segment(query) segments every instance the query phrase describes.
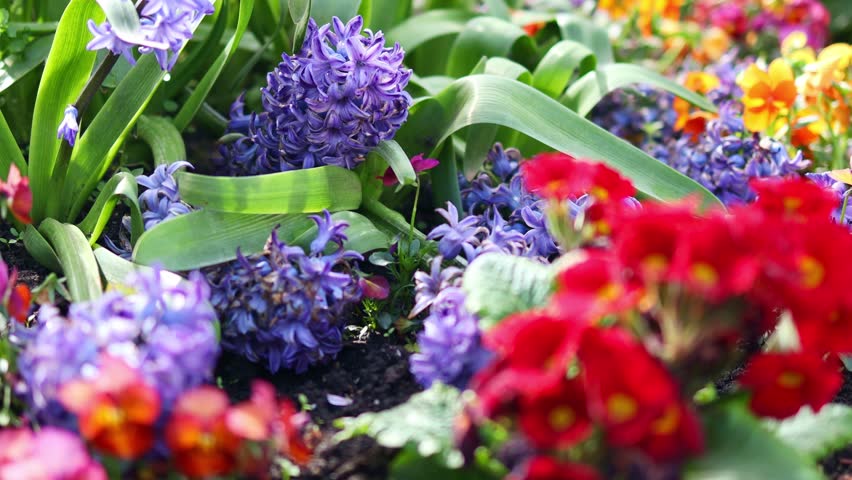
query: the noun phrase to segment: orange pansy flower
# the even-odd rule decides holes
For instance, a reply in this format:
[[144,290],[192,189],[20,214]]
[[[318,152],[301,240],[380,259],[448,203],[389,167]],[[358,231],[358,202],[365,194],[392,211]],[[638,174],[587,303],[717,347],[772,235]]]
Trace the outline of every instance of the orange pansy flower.
[[792,69],[783,59],[776,59],[769,66],[768,70],[764,71],[753,64],[746,71],[738,82],[744,93],[743,98],[744,111],[743,118],[746,128],[754,132],[763,132],[771,128],[775,130],[779,123],[785,124],[787,115],[797,96],[797,90]]

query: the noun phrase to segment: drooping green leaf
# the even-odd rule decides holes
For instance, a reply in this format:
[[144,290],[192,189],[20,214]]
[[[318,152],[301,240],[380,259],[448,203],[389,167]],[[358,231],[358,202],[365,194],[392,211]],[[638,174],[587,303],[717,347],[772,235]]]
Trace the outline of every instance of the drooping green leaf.
[[806,459],[772,433],[748,412],[743,401],[728,401],[713,406],[702,413],[706,450],[704,454],[687,463],[684,476],[684,480],[744,480],[767,479],[802,480],[820,480],[824,478],[813,462]]
[[487,59],[483,73],[501,76],[519,81],[528,85],[532,84],[532,75],[528,69],[518,63],[502,57],[495,57]]
[[332,17],[336,16],[340,18],[342,22],[346,23],[357,14],[361,0],[312,0],[311,5],[311,16],[319,26],[331,22]]
[[402,21],[410,16],[412,5],[412,0],[371,0],[371,9],[370,22],[365,24],[374,31],[380,31],[387,32]]
[[86,50],[86,45],[92,38],[86,24],[89,18],[99,24],[105,17],[98,4],[90,0],[71,0],[61,18],[40,82],[33,114],[28,173],[33,194],[32,217],[36,223],[42,219],[49,199],[55,198],[56,192],[48,192],[48,186],[60,144],[57,138],[57,130],[63,118],[65,108],[75,101],[89,77],[96,57],[96,52]]
[[434,206],[439,207],[446,208],[449,201],[459,209],[462,209],[460,187],[459,188],[456,150],[450,143],[441,148],[436,156],[434,153],[429,157],[438,159],[439,163],[435,168],[430,171],[430,177],[432,181],[433,199]]
[[189,124],[198,111],[228,62],[235,53],[245,31],[248,26],[254,6],[254,0],[241,0],[238,19],[236,29],[223,50],[210,67],[174,119],[174,124],[178,131],[183,131]]
[[[107,249],[100,246],[96,246],[93,252],[102,273],[105,279],[109,284],[116,285],[133,286],[126,283],[128,276],[132,273],[139,271],[150,271],[151,267],[135,264],[118,256]],[[172,282],[177,283],[182,280],[180,276],[167,271],[162,271],[161,275],[165,276]]]
[[62,269],[59,258],[53,248],[35,226],[29,224],[24,231],[22,236],[25,247],[30,255],[40,264],[54,272],[60,273]]
[[144,55],[113,92],[85,132],[78,140],[73,150],[61,199],[67,199],[64,218],[76,218],[97,183],[107,170],[125,138],[143,111],[161,82],[164,75],[154,55]]
[[138,118],[137,131],[140,138],[148,144],[152,151],[155,165],[160,165],[169,164],[178,161],[186,160],[186,149],[181,135],[179,131],[169,119],[162,117],[156,117],[144,115]]
[[4,61],[0,61],[0,94],[12,85],[19,79],[34,69],[46,59],[50,50],[54,35],[47,35],[37,39],[25,47],[21,52],[6,57]]
[[591,22],[586,18],[572,14],[562,13],[555,16],[555,20],[562,34],[563,39],[575,41],[586,46],[594,52],[598,65],[604,65],[610,64],[615,61],[612,46],[607,31],[602,27]]
[[249,177],[221,177],[201,175],[184,172],[177,174],[178,182],[182,199],[190,204],[212,210],[239,213],[268,214],[316,212],[326,209],[333,211],[357,209],[361,202],[361,186],[357,175],[353,171],[333,166],[326,166],[316,168],[290,171]]
[[118,172],[105,185],[86,216],[78,226],[83,233],[89,236],[91,246],[96,243],[113,213],[116,203],[121,199],[129,208],[131,216],[131,237],[133,241],[137,240],[144,230],[142,215],[138,201],[138,194],[137,183],[134,176],[126,172]]
[[398,180],[401,185],[411,185],[417,182],[417,176],[409,158],[399,145],[393,139],[379,144],[374,151],[378,155],[384,159],[394,172]]
[[[721,205],[714,195],[697,183],[571,111],[532,87],[501,77],[489,75],[475,75],[458,80],[435,97],[420,100],[412,107],[408,121],[396,135],[395,140],[408,151],[430,151],[461,129],[470,125],[488,123],[509,127],[533,138],[557,150],[580,157],[601,161],[620,171],[633,181],[639,191],[650,197],[662,200],[672,200],[696,193],[707,202]],[[435,180],[437,167],[431,176]]]
[[2,111],[0,111],[0,177],[5,179],[11,164],[15,164],[18,168],[22,175],[27,175],[27,165],[12,133],[6,121]]
[[295,25],[293,43],[293,47],[294,51],[298,51],[303,43],[308,23],[309,23],[311,10],[311,0],[289,0],[289,10],[291,18]]
[[388,42],[398,42],[409,56],[419,46],[431,40],[446,36],[458,34],[464,30],[468,21],[478,15],[470,11],[455,9],[447,9],[443,10],[432,10],[409,18],[396,26],[385,34]]
[[401,448],[408,445],[416,449],[418,454],[425,457],[438,455],[444,465],[454,469],[460,467],[464,461],[461,455],[453,446],[453,427],[455,419],[464,406],[464,398],[457,389],[436,382],[429,389],[411,396],[408,401],[396,407],[376,413],[370,412],[355,417],[342,418],[335,421],[335,425],[343,430],[335,435],[334,441],[339,442],[358,436],[367,435],[373,438],[382,446],[393,448]]
[[510,20],[511,14],[509,8],[504,0],[484,0],[484,4],[487,6],[489,15],[505,20]]
[[583,44],[570,40],[562,40],[550,48],[536,67],[533,73],[533,86],[552,98],[559,98],[565,91],[568,84],[576,71],[581,76],[596,69],[596,59],[593,52]]
[[52,246],[57,256],[68,283],[68,288],[74,302],[92,300],[100,296],[103,290],[98,266],[88,241],[83,233],[73,225],[61,223],[49,217],[40,224],[39,231]]
[[544,305],[551,295],[556,271],[552,268],[527,258],[497,253],[488,253],[477,257],[464,272],[462,288],[467,292],[466,307],[480,317],[480,324],[483,329],[490,329],[510,314],[535,308]]
[[560,101],[567,106],[582,116],[586,116],[605,95],[619,88],[634,84],[647,84],[667,91],[709,112],[716,112],[716,108],[707,98],[690,90],[670,79],[639,65],[621,63],[603,66],[592,72],[588,73],[570,86]]
[[468,74],[471,70],[482,57],[509,57],[521,62],[535,63],[537,59],[537,54],[535,46],[529,36],[520,28],[508,21],[493,17],[477,17],[470,20],[456,39],[450,52],[447,68],[447,74],[454,77],[460,77]]
[[768,428],[784,442],[792,447],[801,454],[815,463],[832,452],[852,443],[852,406],[831,403],[822,407],[819,412],[815,413],[808,407],[803,407],[796,416],[780,421],[766,421]]

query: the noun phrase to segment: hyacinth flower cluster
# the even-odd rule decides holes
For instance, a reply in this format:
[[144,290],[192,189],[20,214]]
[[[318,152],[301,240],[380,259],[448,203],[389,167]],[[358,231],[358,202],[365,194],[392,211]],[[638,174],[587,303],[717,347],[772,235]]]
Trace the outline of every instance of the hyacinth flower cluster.
[[[383,141],[392,139],[407,117],[412,98],[405,90],[411,74],[410,70],[403,67],[404,52],[400,46],[386,47],[383,33],[366,30],[362,33],[363,18],[358,16],[345,23],[335,16],[330,24],[318,26],[311,18],[301,51],[295,55],[282,54],[283,61],[267,77],[267,86],[261,89],[263,112],[252,114],[248,123],[248,137],[220,150],[222,157],[214,162],[221,174],[234,176],[263,174],[326,165],[354,168],[374,148]],[[239,98],[233,109],[227,133],[245,133],[244,116]]]
[[807,173],[806,177],[825,189],[835,194],[836,202],[836,207],[832,213],[832,219],[837,223],[843,225],[852,225],[852,211],[848,208],[850,192],[852,188],[848,182],[852,179],[852,171],[846,170],[825,172],[819,173]]
[[[483,336],[485,345],[495,353],[494,360],[471,381],[478,398],[465,412],[474,427],[497,419],[527,445],[527,456],[509,466],[519,478],[535,478],[538,471],[576,472],[579,478],[611,478],[618,473],[668,471],[676,475],[684,460],[704,452],[704,430],[692,397],[734,365],[746,364],[736,383],[755,416],[783,419],[796,414],[805,405],[816,411],[834,398],[842,383],[841,366],[836,357],[852,351],[852,310],[845,292],[852,273],[832,259],[832,252],[852,248],[852,236],[828,217],[837,202],[833,194],[804,179],[753,180],[757,201],[729,210],[702,210],[692,201],[669,204],[646,202],[641,209],[609,209],[606,215],[613,230],[597,239],[594,247],[582,249],[558,274],[556,291],[543,308],[511,315]],[[575,171],[562,175],[531,167],[528,182],[558,209],[561,194],[582,190],[596,192],[596,200],[622,197],[620,182],[613,182],[614,175],[595,177]],[[737,345],[754,342],[775,329],[783,313],[790,319],[798,341],[769,343],[763,351],[748,353]],[[597,463],[604,458],[619,471],[603,471]],[[569,170],[584,162],[565,163]],[[461,439],[476,438],[463,431]]]
[[284,367],[303,374],[310,366],[333,359],[342,348],[343,330],[346,325],[347,310],[361,300],[362,293],[353,263],[363,258],[357,252],[346,250],[343,245],[347,223],[334,221],[326,210],[322,215],[310,216],[319,229],[307,252],[301,247],[287,244],[273,231],[262,253],[246,256],[239,253],[237,260],[208,270],[207,276],[213,287],[212,302],[219,313],[222,324],[222,343],[224,348],[255,362],[260,362],[273,373]]
[[430,312],[423,322],[423,329],[417,336],[418,352],[410,356],[410,370],[419,383],[427,388],[436,381],[462,389],[466,388],[473,375],[486,365],[490,358],[490,354],[481,343],[481,334],[478,317],[464,306],[466,296],[461,287],[462,269],[450,266],[442,269],[443,258],[439,256],[432,260],[429,273],[421,271],[415,273],[415,306],[409,316],[413,317],[425,311]]
[[[135,65],[136,61],[133,55],[133,49],[137,47],[140,54],[153,53],[162,69],[167,71],[172,69],[183,46],[192,38],[194,28],[200,23],[204,16],[214,13],[214,4],[212,0],[149,0],[139,4],[143,6],[139,12],[139,28],[133,32],[127,32],[115,28],[108,20],[99,25],[89,19],[88,27],[94,38],[86,45],[89,50],[108,49],[111,53],[122,56],[131,64]],[[69,144],[73,145],[73,141],[69,139]]]
[[143,380],[153,388],[163,405],[169,405],[184,391],[210,380],[219,352],[216,330],[216,314],[209,302],[210,289],[203,278],[196,273],[185,281],[157,268],[132,274],[126,284],[134,286],[132,291],[110,290],[96,300],[72,304],[66,317],[52,306],[43,306],[33,327],[14,326],[10,338],[20,348],[17,360],[21,380],[18,390],[27,405],[30,417],[45,425],[68,426],[69,412],[60,405],[58,397],[61,386],[73,380],[95,378],[102,367],[102,354],[110,354],[138,371]]

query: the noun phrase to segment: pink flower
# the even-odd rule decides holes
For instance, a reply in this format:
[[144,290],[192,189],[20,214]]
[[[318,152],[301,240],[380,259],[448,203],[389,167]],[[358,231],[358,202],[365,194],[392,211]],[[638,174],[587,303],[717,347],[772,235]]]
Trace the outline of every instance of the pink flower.
[[363,277],[359,279],[359,284],[365,297],[379,300],[383,300],[388,298],[390,291],[389,281],[384,277],[380,275],[374,275],[367,277]]
[[0,195],[6,197],[7,201],[7,207],[11,212],[21,223],[28,224],[32,223],[30,216],[32,205],[32,193],[29,186],[29,178],[23,177],[16,166],[12,163],[5,182],[0,179]]
[[91,458],[78,437],[67,431],[52,427],[46,427],[35,433],[28,429],[17,429],[0,431],[0,480],[24,479],[33,480],[107,480],[104,468]]
[[[416,174],[429,170],[435,167],[439,164],[439,160],[424,157],[422,153],[411,158],[411,164]],[[398,183],[396,175],[389,166],[381,178],[385,186],[392,186]]]

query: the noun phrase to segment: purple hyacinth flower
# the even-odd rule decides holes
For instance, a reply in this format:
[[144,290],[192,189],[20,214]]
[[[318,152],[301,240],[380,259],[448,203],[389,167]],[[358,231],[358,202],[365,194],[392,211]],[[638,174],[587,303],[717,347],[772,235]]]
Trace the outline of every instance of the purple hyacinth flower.
[[64,139],[70,146],[74,146],[79,131],[78,118],[78,111],[74,106],[68,105],[65,110],[63,119],[59,126],[57,133],[57,139]]
[[436,211],[445,219],[447,223],[437,226],[426,237],[431,240],[440,239],[438,247],[441,255],[450,260],[456,258],[463,250],[468,260],[472,260],[476,255],[476,248],[482,240],[477,235],[484,233],[488,234],[488,230],[480,225],[482,219],[478,216],[470,215],[459,221],[459,213],[456,207],[449,201],[447,209],[437,209]]
[[464,390],[474,374],[486,365],[491,358],[491,352],[482,346],[478,318],[464,307],[464,294],[459,288],[451,287],[443,291],[440,297],[442,301],[432,309],[431,314],[424,320],[424,329],[418,336],[419,351],[410,357],[410,370],[421,385],[428,387],[436,380]]
[[136,177],[137,183],[141,186],[146,187],[146,191],[139,195],[140,206],[142,210],[144,223],[147,230],[162,222],[180,215],[191,213],[191,208],[181,200],[174,174],[181,168],[192,167],[191,163],[184,161],[178,161],[167,165],[165,164],[157,166],[152,174],[148,176],[142,175]]
[[[363,295],[352,262],[363,258],[356,252],[346,251],[342,245],[347,224],[333,221],[328,213],[311,217],[318,226],[317,239],[313,241],[309,252],[281,241],[274,230],[262,253],[248,256],[238,253],[237,261],[207,269],[207,276],[213,287],[212,301],[223,321],[222,340],[224,348],[255,362],[263,363],[272,373],[284,367],[302,373],[311,366],[334,358],[342,347],[343,331],[348,317],[347,312]],[[332,254],[324,254],[328,248],[333,248]]]
[[65,425],[71,419],[57,401],[58,387],[70,380],[97,375],[101,354],[106,353],[123,360],[130,366],[139,370],[145,380],[157,390],[164,405],[170,405],[183,392],[210,380],[219,350],[215,329],[216,315],[208,301],[210,292],[205,280],[195,273],[188,281],[157,268],[135,273],[125,282],[135,290],[127,293],[113,289],[94,301],[72,304],[66,318],[56,309],[47,305],[40,310],[37,323],[33,328],[16,330],[14,340],[20,347],[18,363],[22,384],[21,393],[31,413],[44,424]]
[[414,274],[415,286],[415,304],[409,315],[412,318],[429,309],[436,300],[440,292],[450,287],[460,286],[461,278],[463,271],[456,267],[452,267],[442,268],[443,257],[439,256],[433,259],[430,265],[430,273],[419,271]]

